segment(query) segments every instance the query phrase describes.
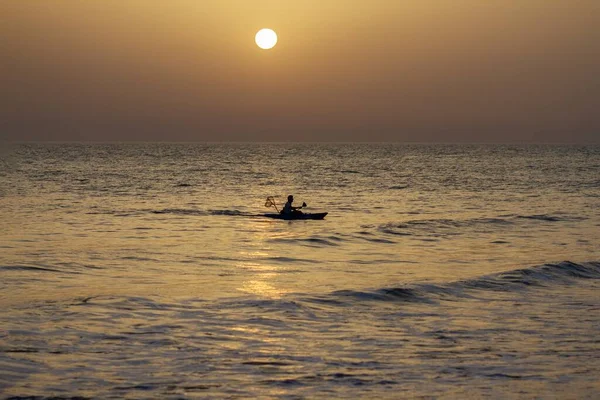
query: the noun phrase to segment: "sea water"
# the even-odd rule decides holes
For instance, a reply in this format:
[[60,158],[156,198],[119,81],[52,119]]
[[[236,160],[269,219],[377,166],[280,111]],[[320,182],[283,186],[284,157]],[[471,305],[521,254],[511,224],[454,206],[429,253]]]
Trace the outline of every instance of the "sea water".
[[[600,396],[600,146],[415,145],[393,144],[219,144],[163,143],[125,144],[30,143],[6,146],[0,156],[0,389],[1,397],[170,398],[594,398]],[[324,221],[284,221],[265,218],[265,198],[274,195],[280,208],[291,193],[297,206],[306,201],[306,212],[330,212]]]

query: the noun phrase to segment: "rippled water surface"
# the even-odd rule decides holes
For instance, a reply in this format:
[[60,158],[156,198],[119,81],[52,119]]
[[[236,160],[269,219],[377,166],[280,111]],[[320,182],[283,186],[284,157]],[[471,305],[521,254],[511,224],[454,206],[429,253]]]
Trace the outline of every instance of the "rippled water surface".
[[[0,152],[0,392],[3,397],[172,398],[412,398],[416,397],[597,398],[600,394],[600,161],[599,146],[480,146],[360,144],[15,144]],[[274,196],[282,204],[289,193],[308,204],[306,212],[330,212],[324,221],[283,221],[264,218],[266,196]]]

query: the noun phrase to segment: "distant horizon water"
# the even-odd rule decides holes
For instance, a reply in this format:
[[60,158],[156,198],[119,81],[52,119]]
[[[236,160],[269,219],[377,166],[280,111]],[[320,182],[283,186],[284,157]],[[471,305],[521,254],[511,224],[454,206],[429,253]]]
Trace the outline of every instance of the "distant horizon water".
[[513,140],[502,141],[502,140],[493,141],[489,140],[475,141],[470,140],[434,141],[388,140],[351,140],[347,141],[341,140],[314,141],[292,140],[158,140],[154,139],[144,140],[89,140],[85,139],[79,140],[75,139],[57,140],[0,140],[0,143],[17,145],[22,144],[120,144],[149,144],[153,143],[162,144],[221,144],[225,145],[230,144],[285,144],[289,145],[298,144],[367,144],[420,145],[455,145],[460,146],[464,145],[501,146],[505,145],[512,146],[546,145],[567,146],[600,146],[600,139],[583,140],[579,139],[573,141],[559,140],[544,140],[542,141],[533,139]]

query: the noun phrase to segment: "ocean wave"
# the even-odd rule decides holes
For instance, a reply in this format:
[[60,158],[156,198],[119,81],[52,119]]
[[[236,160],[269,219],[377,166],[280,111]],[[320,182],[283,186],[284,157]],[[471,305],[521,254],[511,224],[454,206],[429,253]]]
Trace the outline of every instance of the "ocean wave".
[[498,273],[467,280],[463,280],[441,285],[437,284],[417,284],[398,287],[382,288],[370,291],[350,290],[343,290],[332,292],[324,298],[308,300],[323,302],[345,304],[349,303],[377,301],[394,302],[434,303],[441,300],[457,300],[461,298],[472,298],[483,292],[516,292],[533,287],[548,287],[554,285],[572,284],[581,279],[600,279],[600,261],[585,262],[580,264],[568,261],[555,264],[548,264]]
[[218,216],[218,215],[229,216],[250,216],[252,215],[238,210],[230,210],[224,209],[226,210],[208,210],[209,215]]
[[413,287],[411,288],[385,288],[373,291],[342,290],[333,292],[331,296],[342,299],[347,298],[360,301],[391,301],[414,302],[428,302],[432,301],[422,294],[418,287]]
[[147,213],[148,212],[154,212],[150,210],[93,210],[95,211],[90,211],[85,214],[88,215],[110,215],[118,217],[122,217],[139,216]]
[[205,216],[210,215],[207,211],[194,209],[185,209],[167,208],[169,209],[158,210],[154,210],[150,211],[151,213],[156,214],[167,214],[182,215],[186,215]]
[[[462,229],[494,229],[502,227],[508,227],[523,223],[523,221],[564,222],[574,222],[586,220],[585,217],[569,215],[559,215],[541,214],[523,215],[512,214],[493,217],[482,217],[466,219],[453,219],[449,218],[427,219],[415,219],[399,222],[391,222],[379,225],[375,227],[371,226],[362,226],[362,228],[374,228],[379,232],[384,234],[404,236],[410,236],[425,231],[429,233],[435,232],[439,233],[442,232],[448,235],[459,235]],[[365,234],[366,230],[361,230],[359,234]]]
[[282,264],[294,263],[319,264],[319,261],[311,259],[297,258],[281,256],[276,256],[274,257],[269,257],[259,258],[259,260],[271,262],[284,263]]
[[199,216],[255,216],[252,214],[246,213],[235,209],[231,210],[226,209],[222,210],[208,209],[210,210],[189,209],[167,208],[169,209],[157,210],[151,210],[150,212],[154,214],[171,214],[176,215]]
[[334,235],[324,237],[318,237],[316,236],[304,238],[277,238],[268,240],[269,242],[274,243],[294,243],[310,247],[338,246],[346,240]]
[[160,302],[159,300],[145,297],[135,296],[124,296],[102,295],[95,296],[91,296],[74,300],[72,305],[79,306],[101,306],[115,309],[132,310],[163,309],[167,310],[171,308],[171,304]]
[[159,209],[161,210],[145,209],[121,210],[95,210],[85,213],[88,215],[110,215],[122,217],[127,216],[140,216],[148,213],[161,215],[165,214],[192,216],[262,216],[262,214],[257,215],[248,213],[234,209],[222,209],[224,210],[214,209],[203,210],[201,209],[171,208]]
[[544,214],[537,214],[533,215],[519,215],[515,218],[523,219],[536,220],[549,222],[572,221],[578,221],[585,220],[585,217],[567,216],[556,216]]
[[56,269],[45,267],[34,266],[18,265],[9,265],[5,266],[0,266],[0,270],[11,271],[29,271],[50,272],[63,272],[61,271]]
[[399,228],[404,229],[417,227],[438,228],[456,228],[473,226],[478,225],[510,225],[514,222],[506,218],[488,217],[490,218],[482,217],[484,218],[474,218],[461,220],[457,219],[439,218],[441,219],[422,219],[410,220],[399,223],[389,223],[378,226],[378,230],[383,230],[391,228]]

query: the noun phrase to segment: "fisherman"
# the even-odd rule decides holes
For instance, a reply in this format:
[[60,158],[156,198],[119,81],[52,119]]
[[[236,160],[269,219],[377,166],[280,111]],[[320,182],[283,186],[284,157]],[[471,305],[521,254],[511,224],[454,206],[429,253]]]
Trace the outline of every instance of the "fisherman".
[[298,210],[306,206],[305,202],[301,207],[296,207],[292,206],[293,201],[294,199],[292,195],[287,196],[287,201],[284,206],[281,212],[283,214],[294,214],[299,213],[297,214],[302,214],[302,212]]

